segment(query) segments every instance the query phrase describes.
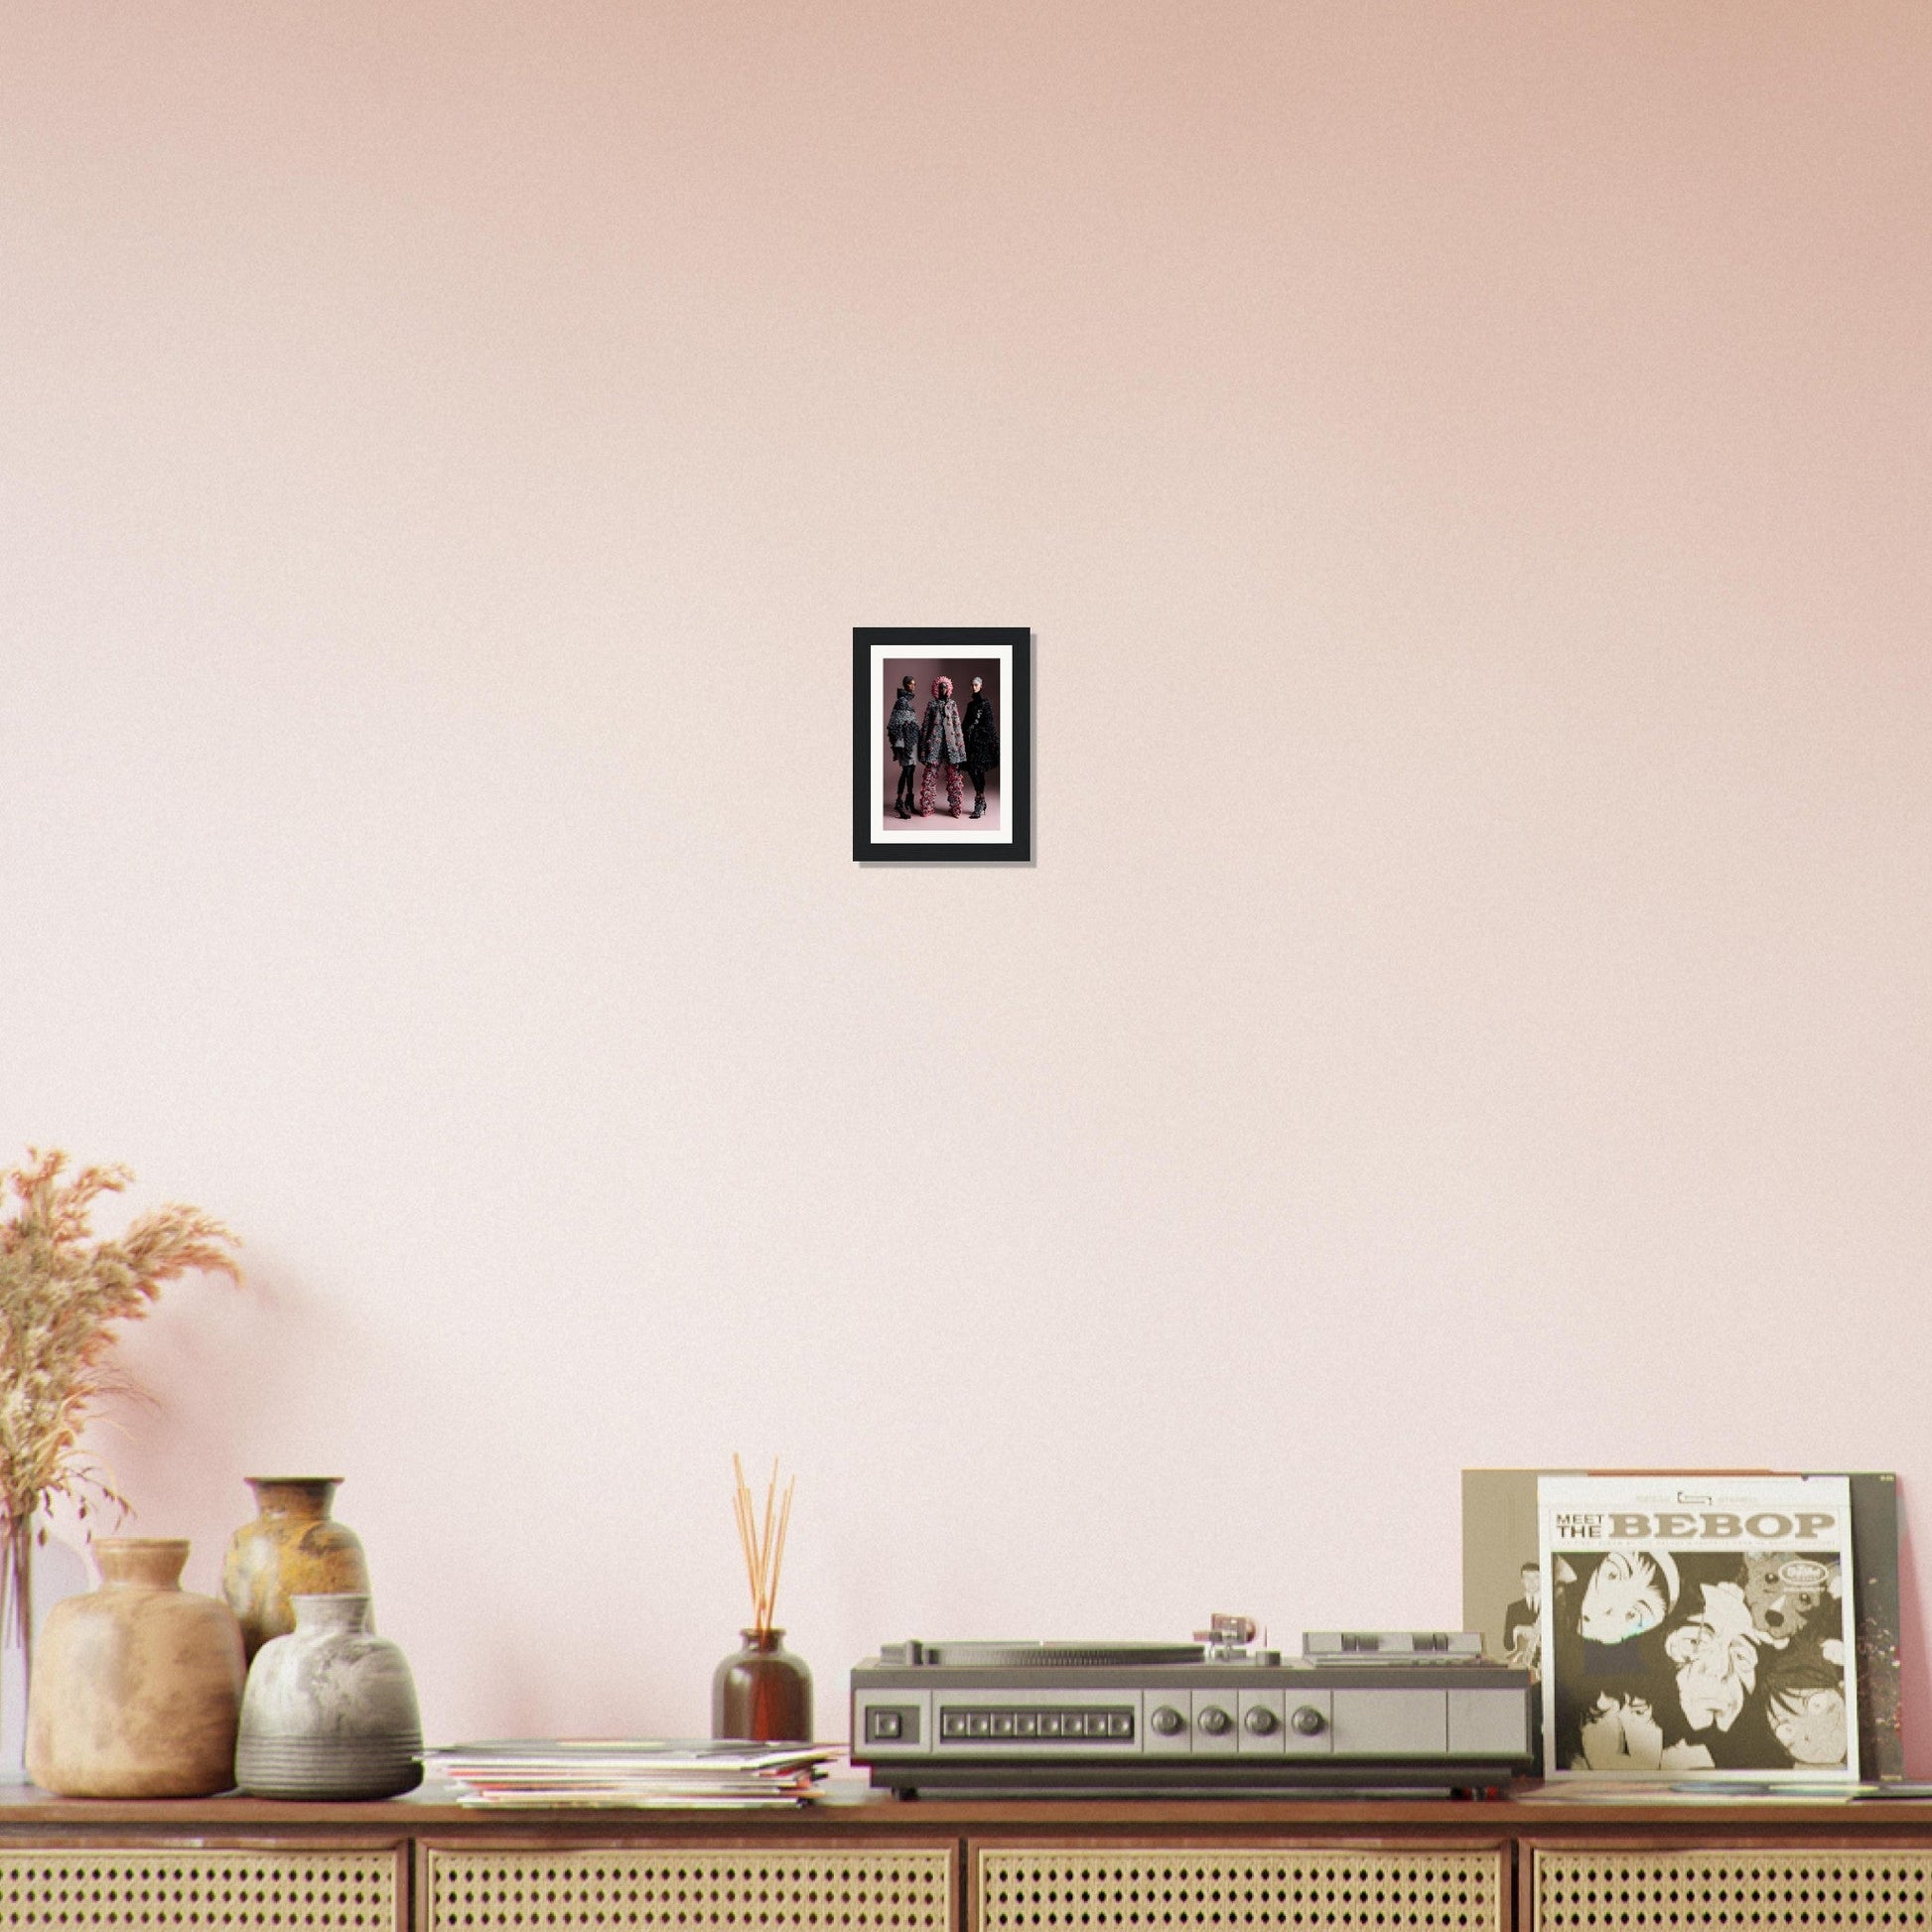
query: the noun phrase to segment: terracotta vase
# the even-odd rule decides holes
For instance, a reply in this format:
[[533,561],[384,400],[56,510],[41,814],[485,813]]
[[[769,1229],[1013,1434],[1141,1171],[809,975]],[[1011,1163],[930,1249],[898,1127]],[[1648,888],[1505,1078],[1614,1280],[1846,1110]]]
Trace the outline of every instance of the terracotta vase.
[[195,1797],[229,1789],[245,1669],[240,1631],[230,1610],[216,1599],[180,1590],[179,1580],[191,1546],[183,1539],[101,1539],[92,1546],[102,1582],[98,1590],[53,1605],[35,1647],[29,1703],[26,1768],[36,1784],[64,1796],[112,1798]]
[[256,1519],[235,1532],[226,1551],[222,1577],[222,1592],[240,1624],[249,1659],[270,1639],[290,1633],[296,1627],[290,1598],[299,1593],[368,1593],[369,1580],[365,1557],[356,1533],[334,1520],[329,1511],[341,1477],[247,1477],[260,1511]]
[[744,1629],[744,1648],[722,1661],[714,1674],[712,1708],[714,1737],[759,1741],[810,1741],[812,1737],[812,1691],[810,1671],[804,1661],[784,1649],[782,1629]]
[[413,1679],[399,1647],[368,1630],[369,1600],[365,1593],[302,1594],[294,1598],[295,1630],[263,1645],[248,1673],[236,1752],[236,1783],[256,1796],[290,1799],[370,1799],[394,1796],[421,1781],[422,1729]]

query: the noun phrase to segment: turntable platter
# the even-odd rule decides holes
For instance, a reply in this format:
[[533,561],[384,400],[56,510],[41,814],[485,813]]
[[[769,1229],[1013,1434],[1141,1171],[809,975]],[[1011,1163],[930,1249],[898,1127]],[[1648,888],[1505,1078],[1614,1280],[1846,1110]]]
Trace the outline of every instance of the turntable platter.
[[1200,1662],[1202,1655],[1201,1645],[1149,1642],[1089,1643],[1009,1641],[921,1642],[917,1655],[922,1664],[958,1667],[1003,1668],[1106,1668]]

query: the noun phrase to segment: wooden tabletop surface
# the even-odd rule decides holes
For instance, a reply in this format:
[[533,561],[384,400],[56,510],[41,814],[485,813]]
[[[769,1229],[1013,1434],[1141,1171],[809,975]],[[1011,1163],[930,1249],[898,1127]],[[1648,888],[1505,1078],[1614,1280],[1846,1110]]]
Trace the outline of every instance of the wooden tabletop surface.
[[159,1835],[304,1831],[402,1838],[480,1832],[495,1835],[576,1833],[586,1837],[754,1836],[830,1833],[961,1837],[979,1833],[1122,1836],[1142,1827],[1172,1833],[1351,1837],[1381,1831],[1470,1839],[1625,1831],[1755,1835],[1798,1828],[1857,1837],[1932,1836],[1932,1802],[1924,1799],[1682,1798],[1603,1802],[1548,1798],[1532,1783],[1494,1800],[1353,1795],[1199,1799],[899,1798],[840,1779],[818,1803],[769,1809],[718,1810],[643,1807],[491,1807],[464,1804],[444,1785],[380,1802],[290,1802],[231,1795],[188,1800],[104,1800],[54,1797],[30,1785],[0,1785],[0,1834],[138,1829]]

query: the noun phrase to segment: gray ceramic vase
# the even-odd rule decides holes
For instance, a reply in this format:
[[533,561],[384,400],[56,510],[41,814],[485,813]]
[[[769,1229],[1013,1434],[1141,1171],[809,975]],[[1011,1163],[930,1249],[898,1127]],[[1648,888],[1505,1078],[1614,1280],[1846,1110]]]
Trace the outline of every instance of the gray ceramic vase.
[[294,1594],[294,1631],[263,1644],[250,1668],[242,1704],[235,1759],[235,1783],[255,1796],[290,1799],[369,1799],[396,1795],[420,1783],[422,1740],[418,1704],[409,1668],[398,1646],[368,1629],[369,1599],[367,1593]]

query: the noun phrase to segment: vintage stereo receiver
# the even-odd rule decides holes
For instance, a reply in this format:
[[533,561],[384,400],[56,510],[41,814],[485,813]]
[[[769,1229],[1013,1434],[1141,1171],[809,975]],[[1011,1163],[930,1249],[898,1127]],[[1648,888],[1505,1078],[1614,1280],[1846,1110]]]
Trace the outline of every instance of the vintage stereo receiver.
[[878,1786],[902,1792],[1246,1794],[1308,1789],[1480,1789],[1499,1786],[1532,1765],[1533,1701],[1529,1673],[1484,1660],[1479,1637],[1465,1633],[1310,1632],[1298,1660],[1253,1647],[1254,1625],[1246,1618],[1218,1617],[1194,1643],[910,1642],[886,1647],[852,1671],[852,1757]]

